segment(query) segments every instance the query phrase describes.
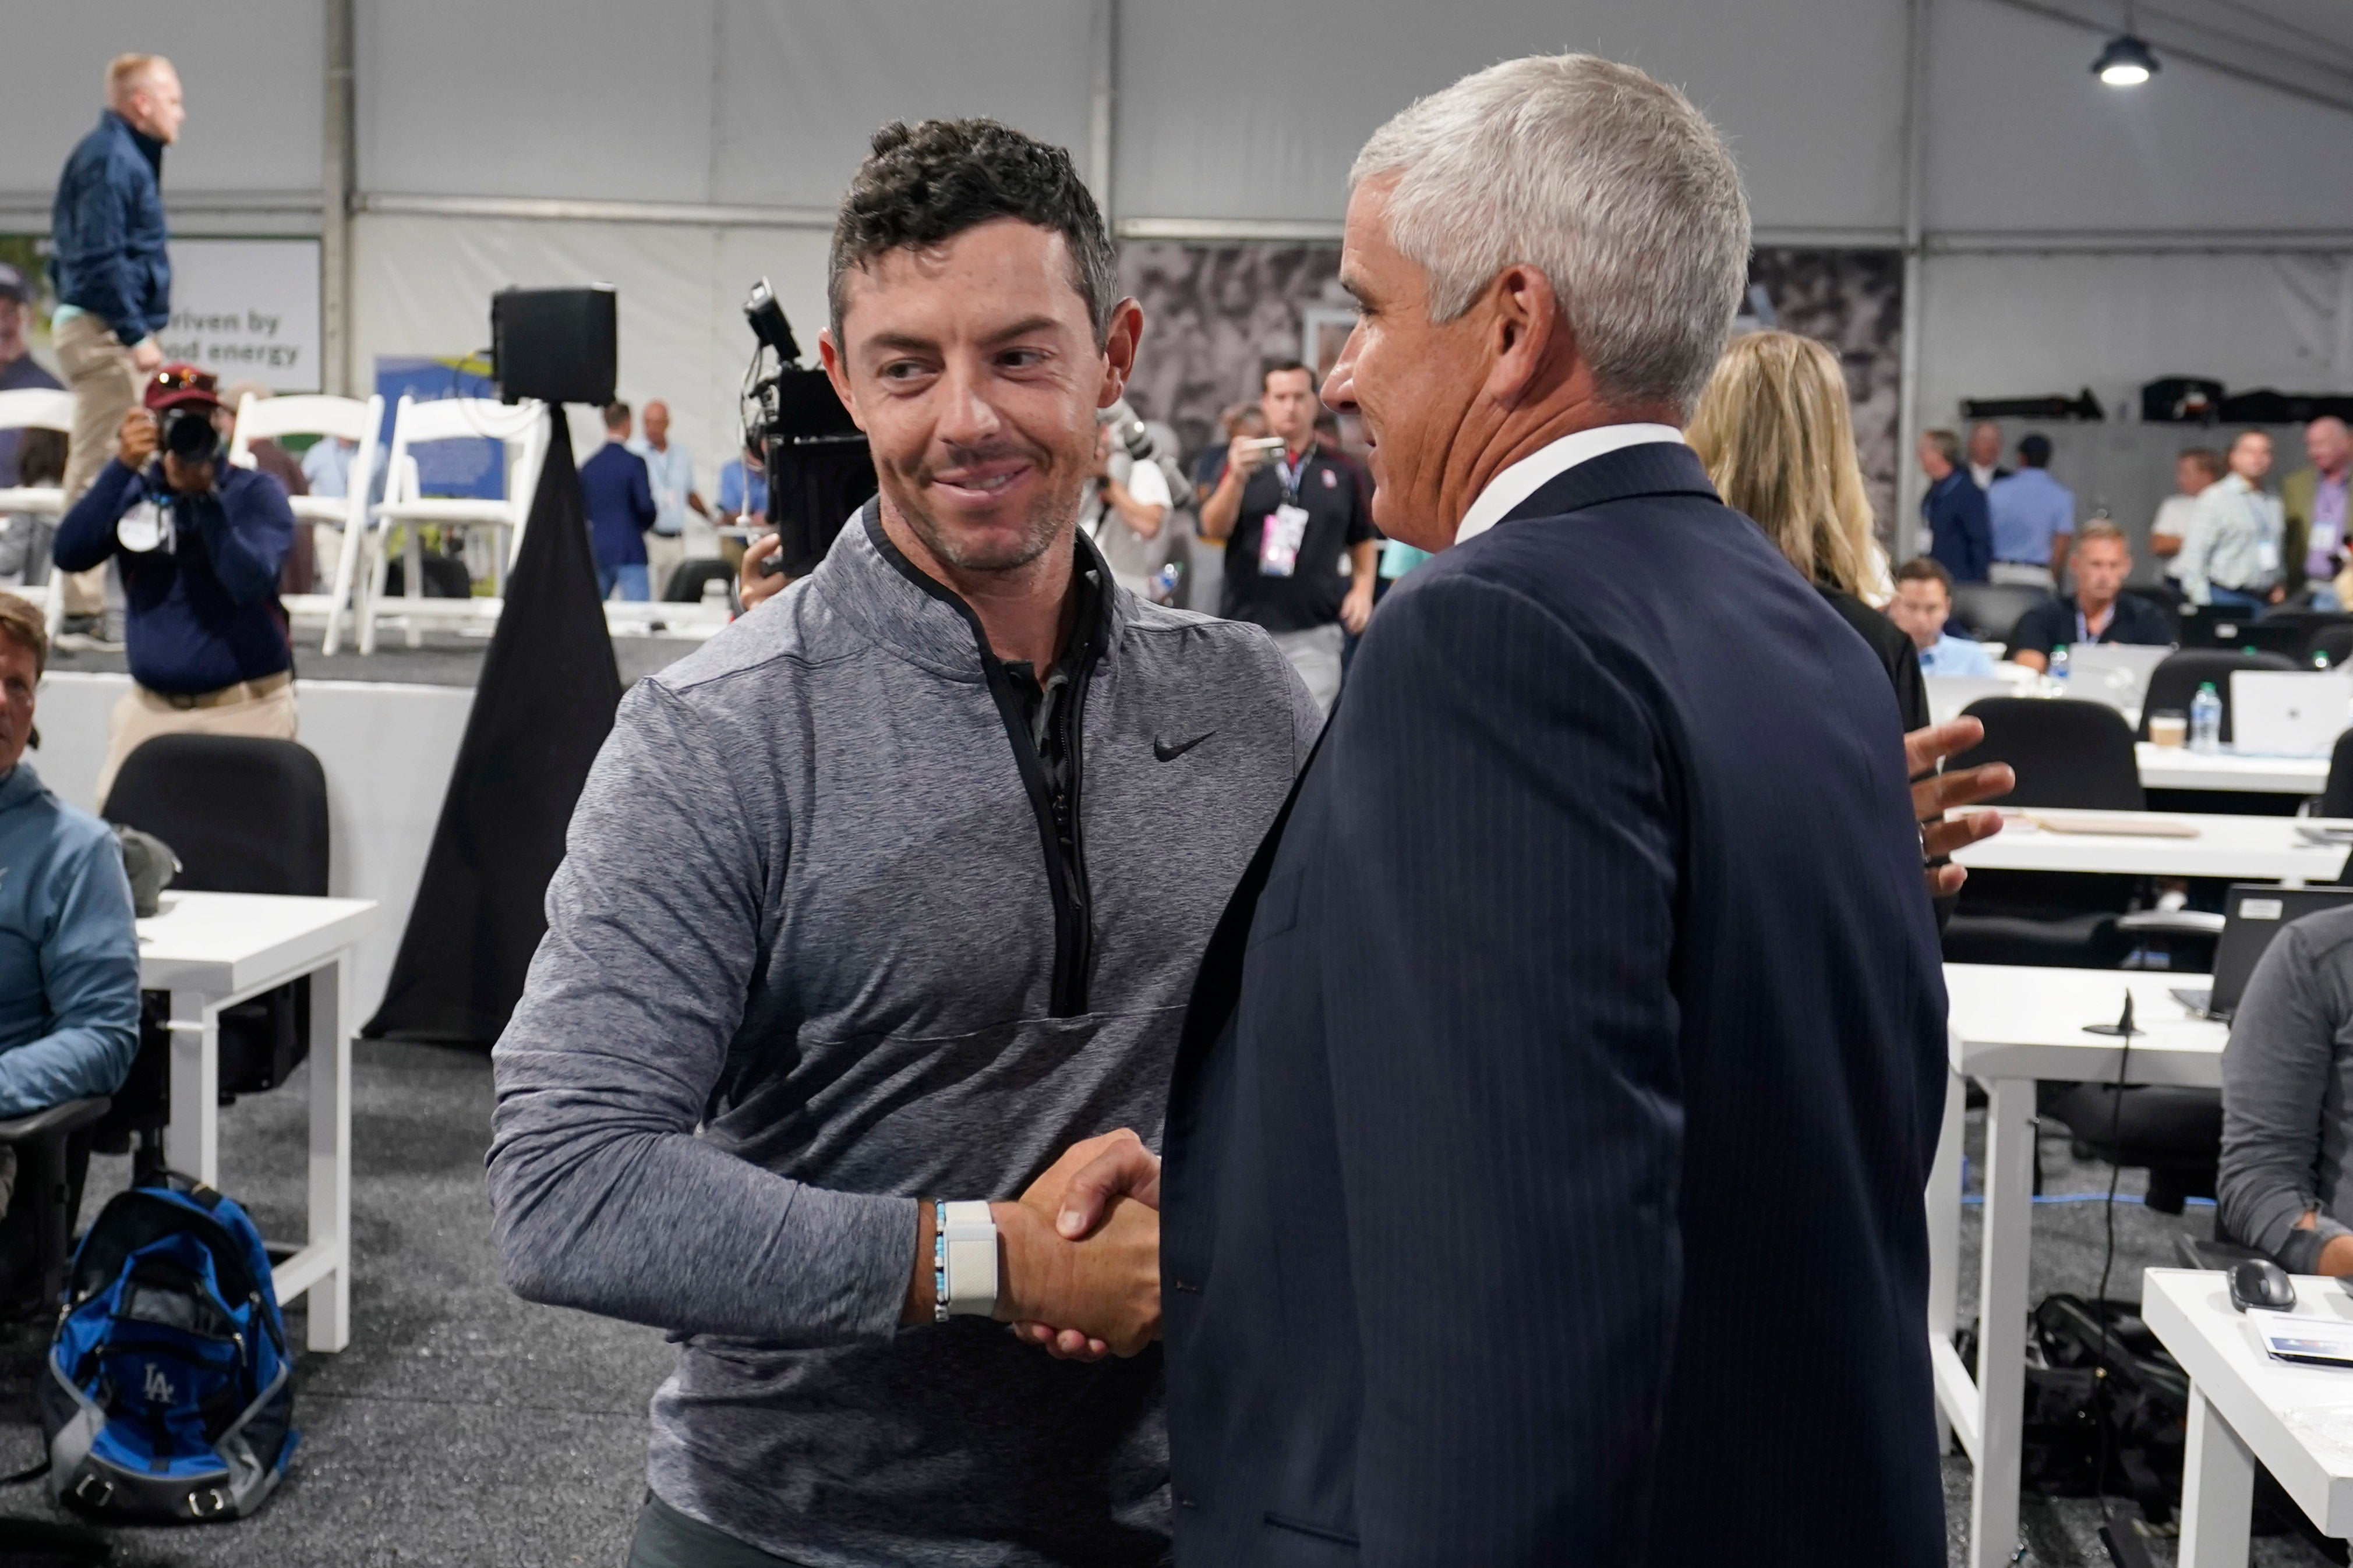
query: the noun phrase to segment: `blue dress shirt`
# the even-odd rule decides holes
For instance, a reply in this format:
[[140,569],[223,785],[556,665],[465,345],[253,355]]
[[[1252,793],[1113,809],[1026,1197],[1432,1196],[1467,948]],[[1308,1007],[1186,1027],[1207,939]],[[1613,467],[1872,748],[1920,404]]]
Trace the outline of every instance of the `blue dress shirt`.
[[1946,633],[1931,647],[1919,651],[1922,675],[1935,677],[1991,677],[1996,673],[1989,655],[1980,642]]
[[2043,469],[2031,467],[1995,482],[1986,493],[1995,561],[2049,566],[2053,536],[2074,533],[2076,503],[2072,492]]
[[131,892],[114,833],[101,820],[61,802],[41,784],[29,763],[20,761],[0,778],[0,1120],[19,1117],[83,1096],[111,1094],[121,1086],[137,1052],[140,1012],[138,949]]

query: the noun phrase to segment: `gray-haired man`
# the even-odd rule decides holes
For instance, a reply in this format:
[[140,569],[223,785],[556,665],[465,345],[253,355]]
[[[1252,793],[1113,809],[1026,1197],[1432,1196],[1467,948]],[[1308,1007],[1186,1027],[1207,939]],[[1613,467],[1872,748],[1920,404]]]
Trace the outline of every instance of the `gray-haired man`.
[[[525,1296],[662,1326],[685,1341],[677,1373],[654,1398],[649,1480],[633,1563],[1159,1564],[1171,1541],[1158,1351],[1157,1215],[1132,1204],[1084,1243],[1053,1230],[1062,1177],[1126,1127],[1156,1143],[1176,1038],[1210,927],[1314,740],[1316,710],[1263,631],[1149,605],[1118,585],[1074,523],[1096,461],[1096,412],[1121,395],[1143,323],[1134,301],[1118,299],[1102,220],[1063,152],[983,121],[886,127],[846,197],[835,233],[826,368],[871,443],[881,489],[815,572],[630,694],[578,806],[529,985],[495,1056],[500,1100],[489,1173],[508,1278]],[[1131,1358],[1083,1364],[1050,1359],[990,1319],[1045,1321]]]

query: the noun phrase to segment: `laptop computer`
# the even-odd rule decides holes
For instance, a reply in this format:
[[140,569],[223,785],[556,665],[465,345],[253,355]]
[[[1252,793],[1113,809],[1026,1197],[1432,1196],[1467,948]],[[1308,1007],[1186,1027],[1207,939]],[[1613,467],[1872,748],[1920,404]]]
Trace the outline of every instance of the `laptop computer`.
[[2353,903],[2353,887],[2310,887],[2292,889],[2271,884],[2232,884],[2225,900],[2225,924],[2217,945],[2211,989],[2175,988],[2168,994],[2195,1015],[2228,1022],[2232,1018],[2260,958],[2283,928],[2297,919]]
[[1940,723],[1960,716],[1968,706],[1980,699],[2017,695],[2015,684],[2007,679],[1975,677],[1933,676],[1924,678],[1933,721]]
[[2168,647],[2109,644],[2084,644],[2070,647],[2069,697],[2099,701],[2122,710],[2137,709],[2141,705],[2151,670],[2174,651]]
[[2328,754],[2338,736],[2353,722],[2353,671],[2263,671],[2241,669],[2231,674],[2231,715],[2234,749],[2242,753],[2306,756]]

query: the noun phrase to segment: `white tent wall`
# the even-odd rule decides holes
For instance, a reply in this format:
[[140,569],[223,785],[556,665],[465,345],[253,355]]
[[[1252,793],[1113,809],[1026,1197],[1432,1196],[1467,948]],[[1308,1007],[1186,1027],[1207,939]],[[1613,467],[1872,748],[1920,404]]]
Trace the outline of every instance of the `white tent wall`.
[[2342,155],[2353,115],[2173,56],[2150,85],[2126,91],[2103,86],[2087,68],[2102,40],[2097,31],[2066,25],[2000,0],[1933,0],[1926,110],[1926,220],[1932,234],[1952,237],[2021,233],[2253,236],[2266,232],[2353,229],[2353,162]]
[[46,231],[55,177],[74,144],[94,124],[102,107],[106,64],[119,53],[162,53],[173,58],[183,79],[189,118],[186,132],[166,159],[167,187],[191,208],[262,196],[309,208],[314,224],[322,177],[323,10],[306,0],[210,0],[201,6],[153,0],[75,0],[5,9],[5,43],[0,43],[0,146],[8,152],[0,174],[0,228]]
[[[728,447],[745,342],[734,308],[753,277],[773,274],[807,345],[820,322],[823,226],[873,126],[891,117],[990,112],[1091,157],[1103,0],[682,0],[668,6],[586,8],[556,0],[354,0],[357,201],[352,271],[353,381],[364,384],[377,353],[453,353],[483,342],[488,294],[501,285],[609,279],[622,289],[624,395],[665,395],[706,468]],[[1926,0],[1918,369],[1923,417],[1948,418],[1957,396],[2094,386],[2104,395],[2173,371],[2300,388],[2353,384],[2335,254],[2352,250],[2353,163],[2340,158],[2347,112],[2169,52],[2158,81],[2133,93],[2102,88],[2085,68],[2110,18],[2079,0]],[[1702,0],[1494,0],[1446,7],[1399,0],[1205,0],[1176,8],[1119,0],[1109,68],[1112,211],[1132,236],[1246,237],[1268,223],[1331,233],[1362,136],[1412,97],[1500,57],[1577,47],[1630,59],[1679,83],[1726,128],[1748,177],[1760,237],[1787,244],[1900,244],[1903,236],[1910,6],[1889,0],[1786,0],[1732,7]],[[192,118],[166,163],[166,193],[182,232],[259,232],[317,223],[325,26],[321,0],[223,0],[197,9],[150,0],[83,0],[16,17],[0,69],[0,229],[45,229],[53,170],[95,112],[102,62],[125,46],[172,53],[186,79]]]
[[1679,85],[1727,132],[1744,167],[1759,227],[1789,231],[1875,230],[1891,238],[1901,226],[1906,7],[1891,0],[1791,0],[1733,5],[1694,0],[1493,0],[1449,6],[1419,0],[1325,0],[1268,6],[1261,0],[1191,0],[1187,5],[1120,6],[1115,207],[1123,216],[1277,221],[1341,218],[1348,168],[1366,135],[1413,99],[1497,60],[1535,52],[1586,49],[1632,62]]
[[[754,341],[737,309],[754,279],[769,275],[806,350],[814,354],[817,331],[823,324],[825,233],[810,230],[656,224],[364,215],[353,221],[354,268],[366,285],[355,290],[354,351],[363,375],[379,356],[455,356],[488,343],[488,298],[499,287],[612,283],[618,299],[618,395],[636,405],[660,397],[672,410],[677,436],[695,459],[697,481],[707,500],[715,498],[717,469],[733,452],[739,436],[738,396]],[[575,452],[584,458],[603,437],[594,413],[582,408],[572,416]]]

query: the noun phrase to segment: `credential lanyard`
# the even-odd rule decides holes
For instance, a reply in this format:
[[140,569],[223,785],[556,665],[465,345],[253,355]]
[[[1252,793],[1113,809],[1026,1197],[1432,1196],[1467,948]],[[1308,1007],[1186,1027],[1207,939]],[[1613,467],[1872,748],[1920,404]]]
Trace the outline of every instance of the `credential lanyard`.
[[1302,455],[1295,465],[1287,460],[1287,453],[1277,458],[1276,464],[1277,474],[1282,489],[1282,498],[1284,504],[1295,506],[1299,500],[1301,479],[1306,467],[1313,459],[1315,448],[1312,446]]

